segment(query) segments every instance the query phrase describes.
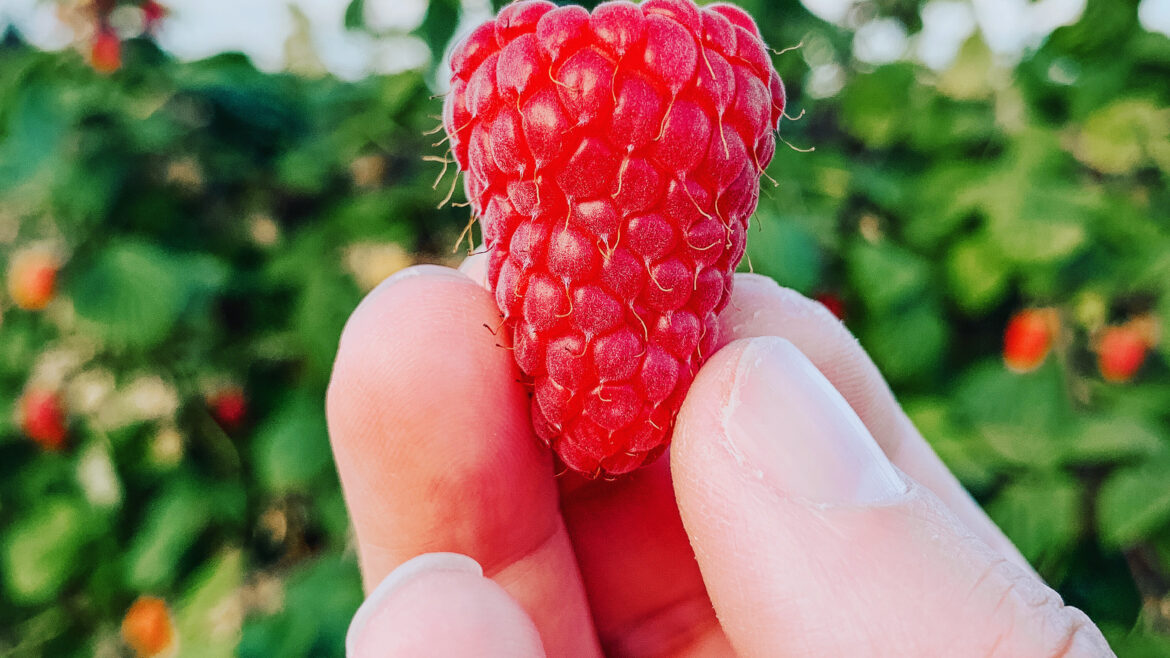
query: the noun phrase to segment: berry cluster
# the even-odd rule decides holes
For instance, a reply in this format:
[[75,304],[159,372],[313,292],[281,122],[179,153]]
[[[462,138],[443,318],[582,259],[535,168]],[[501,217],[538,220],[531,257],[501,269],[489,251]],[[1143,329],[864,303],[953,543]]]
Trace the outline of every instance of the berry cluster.
[[[1089,348],[1096,354],[1097,368],[1103,380],[1115,384],[1129,382],[1135,377],[1146,358],[1147,352],[1158,344],[1160,330],[1157,321],[1147,315],[1139,315],[1123,323],[1090,328]],[[1069,330],[1063,326],[1060,313],[1054,308],[1028,308],[1013,314],[1005,330],[1003,355],[1006,366],[1015,372],[1026,373],[1039,368],[1062,337],[1068,342],[1072,340]]]

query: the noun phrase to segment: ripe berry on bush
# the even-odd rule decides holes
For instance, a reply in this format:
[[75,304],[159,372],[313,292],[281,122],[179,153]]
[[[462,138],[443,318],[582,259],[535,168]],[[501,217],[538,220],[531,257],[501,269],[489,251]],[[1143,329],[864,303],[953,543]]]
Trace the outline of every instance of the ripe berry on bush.
[[44,449],[50,451],[58,451],[64,448],[67,436],[67,429],[65,409],[60,395],[52,390],[34,387],[26,391],[19,401],[18,413],[23,432]]
[[1045,360],[1050,352],[1059,327],[1059,317],[1054,309],[1025,309],[1015,314],[1010,320],[1005,331],[1003,355],[1005,363],[1010,370],[1023,373],[1037,369]]
[[1124,325],[1106,327],[1096,341],[1099,371],[1105,380],[1112,383],[1130,382],[1144,361],[1149,345],[1146,338],[1136,326],[1128,324]]
[[151,596],[139,596],[126,612],[121,625],[122,638],[137,655],[143,658],[157,655],[170,648],[174,639],[174,630],[171,615],[165,602],[161,599]]
[[831,292],[827,292],[816,295],[815,300],[820,303],[836,317],[841,320],[845,320],[846,310],[844,302],[839,295]]
[[40,310],[46,307],[55,295],[58,266],[56,258],[47,250],[36,248],[29,248],[16,252],[10,261],[7,272],[7,286],[9,294],[16,306],[25,310]]
[[544,0],[528,0],[506,6],[496,19],[479,26],[451,55],[451,91],[444,105],[444,125],[491,255],[488,279],[513,341],[516,361],[533,386],[532,417],[536,432],[570,468],[591,476],[625,474],[664,452],[677,411],[698,368],[719,344],[717,315],[728,303],[734,270],[744,254],[747,224],[759,197],[759,177],[775,152],[775,129],[784,111],[784,90],[753,19],[738,7],[719,3],[700,8],[690,0],[647,0],[639,5],[624,1],[602,3],[591,13],[578,6],[559,7]]
[[105,74],[113,73],[121,67],[121,43],[116,33],[109,26],[103,26],[98,31],[91,48],[91,65],[97,72]]
[[147,0],[140,5],[143,16],[144,28],[146,32],[151,33],[156,29],[159,23],[167,15],[167,9],[154,0]]
[[208,404],[214,418],[226,429],[231,430],[238,429],[243,423],[247,414],[247,400],[243,390],[237,387],[231,387],[218,391],[208,397]]

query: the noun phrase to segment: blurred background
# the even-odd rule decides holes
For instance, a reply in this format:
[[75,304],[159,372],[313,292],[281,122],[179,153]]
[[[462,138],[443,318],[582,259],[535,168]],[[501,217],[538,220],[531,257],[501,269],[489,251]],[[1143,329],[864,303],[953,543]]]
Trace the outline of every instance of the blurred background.
[[[419,262],[450,263],[469,210],[440,204],[451,183],[427,157],[443,155],[436,136],[449,42],[497,9],[487,0],[0,0],[0,596],[0,656],[341,656],[347,622],[363,596],[325,427],[323,398],[341,327],[363,294],[395,270]],[[753,268],[826,303],[857,334],[935,449],[1050,583],[1099,623],[1121,656],[1170,656],[1170,340],[1161,340],[1170,306],[1170,0],[742,0],[779,54],[773,58],[790,91],[790,115],[764,191],[748,249]]]

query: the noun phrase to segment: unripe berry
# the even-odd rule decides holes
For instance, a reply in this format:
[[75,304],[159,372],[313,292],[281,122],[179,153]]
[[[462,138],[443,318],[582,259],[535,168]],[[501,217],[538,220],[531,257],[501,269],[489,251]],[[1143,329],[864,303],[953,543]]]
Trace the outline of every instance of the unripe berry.
[[1144,362],[1148,348],[1147,340],[1135,326],[1134,325],[1111,326],[1104,329],[1098,339],[1096,345],[1099,371],[1105,380],[1112,383],[1122,383],[1130,381]]
[[7,285],[9,294],[17,307],[27,310],[40,310],[46,307],[55,294],[58,265],[56,258],[47,250],[36,248],[29,248],[16,253],[9,263],[7,274]]
[[128,609],[122,621],[121,630],[123,640],[138,656],[145,658],[158,655],[169,648],[174,640],[175,633],[170,613],[164,600],[151,596],[140,596]]
[[1005,331],[1003,357],[1008,368],[1019,373],[1032,371],[1042,365],[1051,350],[1054,338],[1059,328],[1059,317],[1053,309],[1025,309],[1014,315],[1010,320]]
[[39,388],[31,388],[21,397],[18,410],[22,429],[26,435],[47,451],[58,451],[63,449],[67,436],[66,415],[61,398],[55,391]]

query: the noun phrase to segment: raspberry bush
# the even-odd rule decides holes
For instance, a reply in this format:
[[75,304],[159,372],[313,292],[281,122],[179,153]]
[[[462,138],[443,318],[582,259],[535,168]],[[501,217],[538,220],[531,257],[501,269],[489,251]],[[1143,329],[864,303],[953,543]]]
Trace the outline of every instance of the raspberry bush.
[[[433,0],[415,35],[435,53],[428,69],[347,82],[319,75],[320,63],[290,60],[297,73],[262,73],[237,54],[184,63],[159,50],[150,35],[169,28],[166,2],[60,2],[60,16],[76,28],[74,43],[60,52],[37,52],[16,31],[0,27],[0,457],[0,656],[114,656],[134,653],[122,627],[140,599],[167,613],[163,637],[205,656],[340,656],[344,631],[361,595],[342,499],[333,473],[321,404],[340,328],[366,289],[412,262],[458,262],[451,252],[473,209],[439,205],[453,173],[432,190],[447,143],[438,145],[443,86],[462,2]],[[1161,656],[1170,651],[1167,584],[1170,580],[1170,339],[1170,233],[1164,217],[1170,202],[1170,39],[1141,26],[1136,3],[1090,0],[1080,21],[1058,29],[1015,64],[991,53],[976,33],[940,71],[904,60],[878,65],[853,60],[853,33],[810,15],[796,0],[741,0],[767,44],[787,54],[765,53],[789,91],[782,136],[805,153],[779,143],[763,179],[742,262],[839,310],[935,449],[1050,583],[1099,623],[1121,656]],[[572,258],[526,262],[521,242],[551,245],[564,228],[582,237],[580,206],[617,193],[609,188],[578,200],[575,220],[562,186],[621,184],[626,200],[658,177],[656,201],[667,204],[683,150],[659,153],[679,118],[706,116],[708,148],[698,157],[768,163],[755,126],[682,88],[650,82],[646,103],[671,106],[670,118],[597,138],[615,152],[639,134],[654,133],[620,174],[562,183],[553,170],[584,144],[584,129],[567,128],[564,151],[537,165],[538,145],[493,156],[468,198],[500,248],[496,290],[509,262],[563,294],[562,264],[574,294],[585,287]],[[588,243],[583,262],[600,270],[604,250],[629,251],[647,277],[633,305],[671,289],[652,285],[645,263],[696,262],[692,249],[716,242],[689,238],[661,211],[620,215],[621,235]],[[534,91],[600,126],[617,103],[603,75],[600,97],[576,98],[571,83],[608,70],[576,40],[557,83],[538,75]],[[541,202],[561,205],[537,238],[509,225],[499,190],[533,181],[545,171]],[[685,177],[703,220],[726,217],[706,193],[728,172],[696,163]],[[877,17],[919,30],[918,2],[858,3],[850,25]],[[573,342],[586,305],[575,301],[540,335]],[[461,131],[465,168],[509,123]],[[674,242],[636,245],[629,224],[664,217]],[[1020,341],[1012,319],[1036,310],[1051,337]],[[345,16],[351,28],[379,40],[355,1]],[[628,54],[613,71],[651,75],[644,58]],[[640,345],[655,334],[623,312],[624,324]],[[547,353],[531,374],[555,381]],[[719,275],[737,252],[721,241]],[[698,86],[710,70],[700,58],[691,74]],[[515,37],[539,31],[518,17]],[[495,119],[516,106],[496,100]],[[509,318],[526,321],[522,303]]]

